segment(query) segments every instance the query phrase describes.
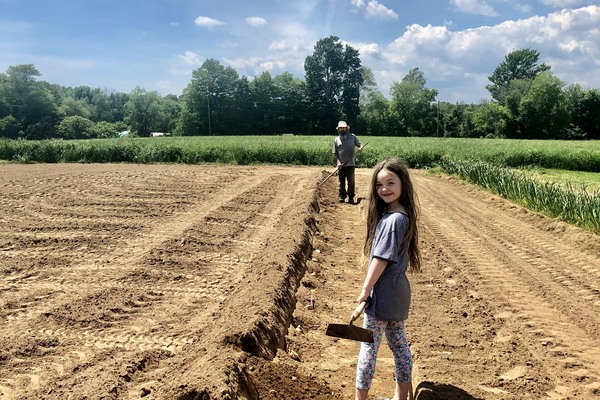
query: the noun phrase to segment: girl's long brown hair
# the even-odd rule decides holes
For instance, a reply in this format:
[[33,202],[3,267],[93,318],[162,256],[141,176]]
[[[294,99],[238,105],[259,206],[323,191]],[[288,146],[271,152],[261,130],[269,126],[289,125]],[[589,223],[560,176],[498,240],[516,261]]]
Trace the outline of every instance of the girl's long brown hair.
[[390,157],[375,165],[369,189],[367,212],[367,234],[365,240],[363,251],[365,256],[369,257],[374,237],[377,224],[382,217],[388,205],[378,196],[376,187],[377,181],[377,174],[384,169],[397,175],[401,182],[401,194],[399,200],[409,217],[409,225],[403,241],[403,246],[408,250],[409,272],[421,272],[421,257],[419,248],[418,229],[418,225],[419,207],[417,197],[413,187],[407,165],[401,159],[394,157]]

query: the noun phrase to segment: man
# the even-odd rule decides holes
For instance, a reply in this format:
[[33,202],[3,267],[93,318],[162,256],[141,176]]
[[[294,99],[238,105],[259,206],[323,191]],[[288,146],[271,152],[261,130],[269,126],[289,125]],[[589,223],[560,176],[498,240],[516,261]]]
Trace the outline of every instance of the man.
[[[359,152],[362,152],[363,146],[356,136],[349,132],[349,127],[345,121],[339,121],[337,128],[338,135],[333,141],[333,153],[336,159],[339,179],[339,202],[344,203],[347,195],[349,204],[354,204],[355,190],[355,162],[354,158],[355,152],[355,147],[357,147]],[[346,187],[346,180],[347,182],[347,190]]]

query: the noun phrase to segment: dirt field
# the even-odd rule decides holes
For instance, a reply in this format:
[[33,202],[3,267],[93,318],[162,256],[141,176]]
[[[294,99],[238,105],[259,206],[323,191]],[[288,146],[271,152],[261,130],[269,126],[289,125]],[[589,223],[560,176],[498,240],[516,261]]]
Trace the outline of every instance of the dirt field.
[[[327,323],[347,322],[365,273],[360,254],[364,232],[362,205],[337,204],[335,176],[318,190],[317,183],[329,173],[318,168],[124,165],[0,165],[0,400],[35,399],[352,399],[358,343],[324,336]],[[420,227],[424,273],[410,276],[414,304],[406,328],[415,360],[414,383],[418,399],[600,399],[600,237],[543,217],[458,181],[414,171],[422,212]],[[393,394],[393,361],[386,347],[381,349],[372,398]],[[357,185],[364,198],[370,171],[358,170]]]

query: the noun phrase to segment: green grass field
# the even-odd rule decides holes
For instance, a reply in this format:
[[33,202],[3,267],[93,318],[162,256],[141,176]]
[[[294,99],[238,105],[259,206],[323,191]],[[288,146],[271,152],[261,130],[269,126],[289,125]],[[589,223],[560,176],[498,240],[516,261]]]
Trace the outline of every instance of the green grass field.
[[533,177],[531,172],[509,168],[480,161],[470,161],[447,158],[442,161],[441,168],[444,172],[456,175],[463,179],[483,187],[490,191],[533,210],[541,212],[551,217],[560,219],[591,231],[600,234],[600,191],[591,191],[576,187],[569,183],[558,183],[552,180],[541,179],[539,175]]
[[531,168],[524,170],[533,178],[540,181],[549,181],[559,184],[564,187],[570,187],[577,190],[583,190],[589,193],[600,192],[600,173],[562,170],[558,169]]
[[[128,138],[70,141],[16,141],[0,140],[0,159],[15,162],[85,162],[182,163],[193,164],[217,162],[247,165],[258,164],[320,165],[327,166],[335,165],[331,151],[333,136],[284,136],[229,136],[195,137]],[[357,164],[362,167],[370,167],[387,156],[394,155],[405,159],[410,166],[417,168],[437,166],[443,157],[479,160],[510,167],[533,167],[592,172],[600,172],[600,141],[534,141],[494,139],[359,137],[363,143],[368,143],[363,153],[357,156]]]

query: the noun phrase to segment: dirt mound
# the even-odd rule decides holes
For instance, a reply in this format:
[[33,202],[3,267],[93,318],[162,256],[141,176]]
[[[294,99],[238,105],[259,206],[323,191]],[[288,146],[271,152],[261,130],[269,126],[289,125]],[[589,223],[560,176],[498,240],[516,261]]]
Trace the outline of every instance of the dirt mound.
[[[272,361],[279,349],[285,349],[285,337],[296,303],[296,292],[306,268],[306,259],[312,252],[311,239],[314,228],[314,217],[317,204],[316,192],[313,188],[307,195],[294,202],[292,207],[283,210],[280,220],[286,223],[277,224],[264,244],[263,250],[246,270],[242,281],[220,305],[221,313],[211,327],[210,333],[185,349],[185,355],[170,368],[181,378],[168,383],[157,391],[157,398],[193,399],[198,398],[245,398],[254,399],[263,398],[248,369],[248,356]],[[261,363],[254,361],[260,371]],[[263,365],[262,369],[270,370]]]

